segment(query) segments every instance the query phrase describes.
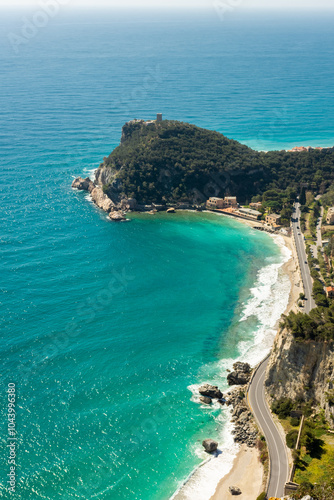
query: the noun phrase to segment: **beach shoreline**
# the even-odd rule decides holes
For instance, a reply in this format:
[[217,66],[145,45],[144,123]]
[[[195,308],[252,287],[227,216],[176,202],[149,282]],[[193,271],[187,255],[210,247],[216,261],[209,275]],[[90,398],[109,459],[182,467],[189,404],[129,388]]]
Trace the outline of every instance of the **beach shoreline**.
[[[237,497],[241,500],[255,500],[259,494],[265,490],[265,483],[266,479],[263,466],[260,461],[260,454],[258,448],[250,448],[245,445],[241,445],[234,453],[229,468],[229,472],[223,471],[222,475],[216,484],[215,492],[209,496],[210,500],[227,500],[225,499],[233,496],[228,491],[229,486],[236,486],[240,488],[243,493]],[[269,234],[281,249],[285,247],[290,253],[289,258],[280,267],[284,275],[288,277],[290,284],[288,302],[283,314],[287,314],[292,310],[296,310],[299,295],[303,290],[301,278],[298,269],[298,261],[294,244],[291,237],[281,234]],[[171,498],[174,500],[188,500],[190,497],[185,493],[185,483]],[[254,221],[242,219],[238,219],[238,221],[253,228],[258,224]],[[191,474],[190,482],[194,481],[198,472],[203,464]],[[276,337],[278,333],[280,320],[278,320],[273,328]]]
[[[232,485],[240,488],[243,493],[237,497],[241,500],[253,500],[265,490],[265,478],[264,469],[260,461],[260,452],[255,448],[251,449],[242,444],[234,460],[232,470],[220,479],[214,494],[209,500],[222,500],[226,499],[227,495],[231,496],[228,491],[228,487]],[[283,235],[279,235],[284,239],[284,243],[291,253],[290,259],[282,265],[282,270],[289,278],[291,284],[288,304],[284,313],[286,316],[291,311],[297,309],[297,301],[299,297],[299,293],[303,291],[302,284],[298,268],[298,261],[294,244],[292,238]],[[279,323],[278,321],[275,327],[278,335]]]
[[214,494],[209,500],[226,500],[227,496],[233,498],[229,491],[230,486],[238,487],[242,493],[237,497],[241,500],[255,500],[262,491],[264,491],[263,483],[264,479],[264,469],[259,458],[259,451],[255,448],[250,448],[243,444],[234,460],[232,468],[229,473],[220,480]]

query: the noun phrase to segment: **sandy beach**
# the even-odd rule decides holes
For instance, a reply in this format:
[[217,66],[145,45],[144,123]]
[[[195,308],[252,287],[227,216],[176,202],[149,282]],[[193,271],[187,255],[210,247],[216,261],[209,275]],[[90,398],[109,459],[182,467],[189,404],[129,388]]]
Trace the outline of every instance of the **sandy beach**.
[[255,500],[260,493],[264,490],[263,484],[264,474],[263,467],[259,460],[259,454],[257,449],[253,448],[249,448],[245,445],[242,445],[238,454],[234,461],[232,470],[219,482],[215,493],[210,500],[224,500],[233,498],[229,490],[229,486],[234,486],[239,487],[242,493],[237,498],[241,500]]

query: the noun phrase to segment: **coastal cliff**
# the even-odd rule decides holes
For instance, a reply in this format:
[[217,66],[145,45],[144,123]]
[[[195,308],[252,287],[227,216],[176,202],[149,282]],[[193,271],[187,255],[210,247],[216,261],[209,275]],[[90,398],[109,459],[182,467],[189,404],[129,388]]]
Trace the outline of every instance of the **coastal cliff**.
[[124,200],[113,200],[104,193],[102,188],[94,184],[89,177],[85,178],[78,177],[73,181],[72,186],[73,189],[77,189],[80,191],[87,191],[90,193],[92,200],[98,207],[104,211],[109,214],[109,218],[114,221],[118,221],[125,220],[125,215],[119,210],[127,210],[130,208],[128,203]]
[[265,386],[270,402],[283,398],[288,398],[297,402],[309,402],[324,409],[326,418],[329,424],[334,428],[334,346],[332,342],[302,341],[297,341],[287,329],[281,329],[278,333],[274,344],[267,369]]

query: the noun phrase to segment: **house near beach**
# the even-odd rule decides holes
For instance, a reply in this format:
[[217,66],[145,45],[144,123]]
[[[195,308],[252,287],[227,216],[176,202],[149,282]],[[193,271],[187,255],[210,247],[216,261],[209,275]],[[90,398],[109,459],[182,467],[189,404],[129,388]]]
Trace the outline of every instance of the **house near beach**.
[[211,209],[221,209],[225,208],[225,203],[223,198],[211,197],[207,200],[206,204],[206,208]]
[[259,220],[261,218],[262,214],[262,213],[256,210],[251,209],[242,207],[241,209],[240,207],[237,213],[238,213],[244,217],[255,220]]
[[235,197],[225,197],[224,200],[227,209],[228,208],[236,208],[238,207],[237,198]]
[[229,197],[221,198],[215,197],[211,197],[207,200],[206,204],[206,208],[213,210],[217,209],[236,208],[238,207],[237,198],[235,197]]
[[277,214],[267,214],[265,218],[266,223],[273,226],[277,226],[281,224],[281,215]]
[[262,202],[252,202],[254,203],[250,203],[249,206],[251,208],[255,210],[259,210],[262,206]]
[[326,223],[330,225],[332,225],[334,222],[334,207],[330,207],[328,210],[326,218]]

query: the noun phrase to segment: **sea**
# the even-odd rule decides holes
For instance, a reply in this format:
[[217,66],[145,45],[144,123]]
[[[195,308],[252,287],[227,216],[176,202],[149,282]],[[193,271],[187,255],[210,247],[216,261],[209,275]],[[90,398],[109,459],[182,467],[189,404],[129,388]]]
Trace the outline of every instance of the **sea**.
[[[282,266],[291,257],[280,235],[274,238],[229,218],[209,213],[129,214],[126,223],[112,223],[91,201],[88,194],[70,188],[75,176],[92,176],[102,160],[119,144],[122,125],[132,118],[154,119],[156,114],[215,130],[259,150],[287,149],[296,145],[334,146],[334,14],[309,12],[246,12],[233,1],[223,10],[216,1],[205,11],[74,10],[69,1],[41,1],[34,10],[2,10],[0,20],[0,151],[1,250],[0,323],[0,489],[2,498],[32,499],[168,500],[186,483],[184,493],[189,500],[209,500],[220,477],[231,467],[237,448],[232,439],[229,409],[204,406],[198,402],[198,386],[205,382],[216,384],[227,393],[226,375],[237,359],[256,364],[268,353],[275,334],[275,325],[287,306],[290,284]],[[200,445],[204,438],[217,439],[222,461],[208,460]],[[8,388],[15,388],[15,416],[9,428],[8,411]],[[196,485],[186,482],[196,469]],[[15,493],[10,493],[10,478],[14,482]]]

